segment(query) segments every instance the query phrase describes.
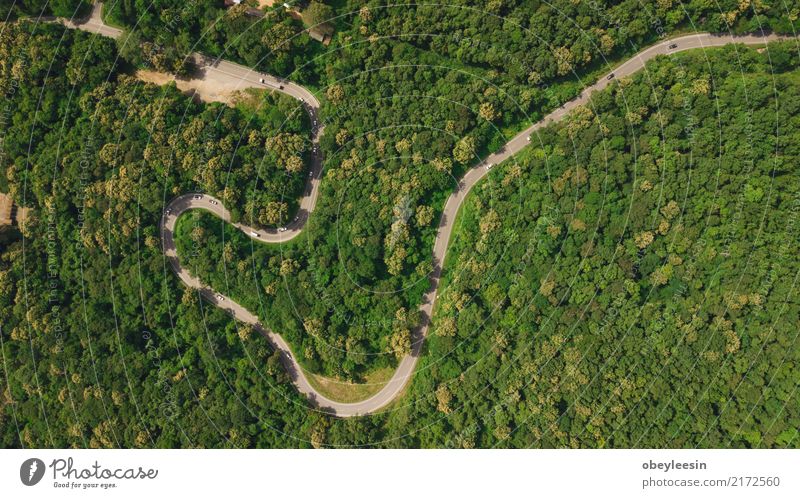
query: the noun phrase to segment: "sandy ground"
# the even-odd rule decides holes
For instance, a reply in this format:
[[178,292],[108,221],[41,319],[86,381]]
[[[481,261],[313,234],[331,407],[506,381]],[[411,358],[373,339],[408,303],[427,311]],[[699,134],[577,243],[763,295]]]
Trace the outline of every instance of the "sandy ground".
[[205,80],[195,78],[183,79],[176,79],[170,74],[149,70],[137,70],[136,77],[143,81],[160,85],[164,85],[174,81],[179,90],[190,95],[196,95],[202,102],[218,102],[230,104],[234,97],[235,93],[242,90],[243,86],[234,81],[227,84],[216,80],[212,82]]
[[259,0],[259,7],[261,8],[266,7],[270,7],[279,2],[281,0]]
[[0,193],[0,225],[12,225],[11,215],[13,203],[11,197],[4,193]]

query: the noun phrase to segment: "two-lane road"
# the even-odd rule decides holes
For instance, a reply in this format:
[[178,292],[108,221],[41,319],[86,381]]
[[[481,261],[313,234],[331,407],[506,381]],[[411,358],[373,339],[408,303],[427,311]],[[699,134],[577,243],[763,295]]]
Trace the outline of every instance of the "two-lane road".
[[[199,291],[203,297],[228,312],[238,320],[255,326],[282,355],[286,367],[297,389],[308,397],[314,405],[340,417],[364,415],[380,410],[397,397],[412,377],[426,336],[437,294],[443,264],[458,211],[473,186],[490,172],[490,165],[497,165],[510,158],[530,143],[530,136],[542,127],[561,120],[576,107],[587,103],[593,92],[602,90],[618,78],[629,76],[643,68],[645,64],[656,56],[694,49],[717,47],[733,43],[760,45],[783,38],[778,36],[738,36],[701,33],[665,40],[642,51],[630,58],[583,91],[580,96],[557,109],[513,138],[498,152],[490,155],[468,171],[460,181],[458,189],[447,199],[439,225],[433,248],[433,270],[429,277],[430,285],[420,308],[421,324],[414,332],[411,354],[402,359],[389,382],[377,393],[368,399],[355,403],[342,403],[325,398],[311,386],[301,366],[282,337],[263,326],[255,315],[228,297],[216,292],[191,275],[180,265],[174,241],[174,230],[177,218],[188,210],[205,209],[230,223],[230,213],[219,200],[207,195],[187,194],[176,198],[169,203],[162,218],[161,231],[165,256],[171,267],[184,284]],[[229,62],[192,54],[202,78],[222,82],[232,78],[245,87],[269,87],[303,101],[312,119],[318,121],[319,100],[302,86]],[[262,230],[237,223],[233,224],[254,240],[266,243],[282,243],[296,236],[302,231],[316,204],[322,167],[322,155],[317,142],[322,131],[321,127],[313,134],[313,164],[305,195],[301,200],[298,218],[287,225],[286,230]],[[117,38],[122,31],[104,25],[99,17],[99,4],[95,5],[91,18],[83,23],[64,22],[67,26]]]

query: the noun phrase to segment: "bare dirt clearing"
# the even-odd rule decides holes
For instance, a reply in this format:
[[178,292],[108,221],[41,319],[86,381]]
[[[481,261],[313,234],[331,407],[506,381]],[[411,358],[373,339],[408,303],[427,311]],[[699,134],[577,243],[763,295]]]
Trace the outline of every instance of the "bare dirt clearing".
[[197,78],[177,79],[172,75],[150,70],[136,70],[136,77],[143,81],[159,85],[163,85],[174,82],[179,90],[190,95],[194,95],[204,102],[219,102],[227,104],[231,103],[236,92],[240,91],[244,88],[240,83],[233,81],[229,84]]

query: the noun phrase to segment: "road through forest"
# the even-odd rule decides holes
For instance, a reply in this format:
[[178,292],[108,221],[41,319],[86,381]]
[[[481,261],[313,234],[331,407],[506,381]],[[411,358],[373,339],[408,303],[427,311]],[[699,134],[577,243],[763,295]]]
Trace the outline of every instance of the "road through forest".
[[[603,90],[618,78],[629,76],[643,68],[647,62],[657,56],[693,49],[717,47],[733,43],[760,45],[783,38],[776,35],[756,35],[740,36],[699,33],[664,40],[636,54],[589,86],[576,98],[566,103],[514,137],[499,150],[468,170],[459,182],[458,188],[447,200],[439,223],[432,254],[433,269],[429,276],[430,286],[423,298],[420,310],[421,323],[413,333],[411,353],[401,359],[393,375],[380,391],[365,400],[353,403],[336,402],[321,395],[310,383],[302,367],[283,338],[263,325],[254,314],[228,297],[218,293],[191,275],[180,265],[174,239],[174,230],[178,218],[187,211],[198,208],[207,211],[230,223],[230,214],[219,199],[200,194],[186,194],[173,199],[165,209],[160,228],[165,256],[176,274],[185,285],[195,289],[210,302],[228,312],[237,320],[251,325],[264,335],[281,354],[285,366],[296,388],[307,397],[316,408],[340,417],[367,415],[383,408],[400,394],[413,375],[429,326],[438,290],[442,268],[457,213],[473,186],[489,173],[491,165],[497,165],[508,159],[528,145],[530,135],[545,126],[561,120],[573,109],[588,102],[592,92]],[[232,77],[243,89],[254,87],[282,92],[301,101],[313,122],[318,123],[319,100],[312,93],[300,85],[233,63],[194,53],[192,57],[198,69],[197,78],[230,86]],[[323,129],[321,125],[312,132],[312,167],[297,218],[282,230],[263,230],[240,224],[233,224],[254,240],[265,243],[282,243],[296,237],[302,230],[315,207],[322,173],[322,151],[318,145]],[[105,25],[100,17],[101,3],[96,3],[89,18],[82,21],[61,21],[68,27],[116,38],[122,36],[122,30]]]

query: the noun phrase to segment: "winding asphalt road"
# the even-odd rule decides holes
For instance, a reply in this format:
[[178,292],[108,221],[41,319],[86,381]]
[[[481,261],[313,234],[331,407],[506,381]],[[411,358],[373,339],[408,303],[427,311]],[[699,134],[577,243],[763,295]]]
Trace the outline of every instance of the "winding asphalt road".
[[[470,169],[461,179],[457,189],[447,200],[439,224],[433,250],[433,269],[429,277],[430,285],[420,308],[421,324],[414,332],[411,353],[402,359],[392,377],[380,391],[368,399],[354,403],[340,403],[324,397],[311,386],[301,366],[282,337],[261,324],[255,315],[228,297],[218,293],[191,275],[180,265],[174,239],[174,230],[178,217],[192,209],[207,210],[230,224],[230,213],[218,199],[202,194],[186,194],[173,199],[165,210],[160,227],[165,255],[172,268],[184,284],[199,291],[202,296],[240,321],[251,325],[262,333],[277,350],[281,351],[284,364],[298,390],[307,396],[315,407],[339,417],[359,416],[376,412],[396,398],[412,377],[427,333],[437,294],[443,263],[458,210],[474,185],[490,172],[491,167],[508,159],[529,144],[531,134],[543,127],[563,119],[573,109],[588,102],[593,92],[602,90],[621,77],[629,76],[643,68],[645,63],[657,56],[688,50],[717,47],[733,43],[761,45],[784,38],[776,35],[756,36],[739,36],[699,33],[665,40],[638,53],[588,87],[575,99],[566,103],[510,140],[501,149]],[[222,82],[234,77],[243,87],[272,88],[302,101],[313,122],[318,122],[319,102],[313,94],[301,86],[236,64],[195,53],[193,57],[204,79]],[[263,230],[240,224],[233,225],[255,240],[266,243],[281,243],[290,240],[301,232],[316,205],[322,168],[322,154],[317,142],[324,129],[316,126],[311,140],[314,145],[312,170],[297,218],[283,230]],[[105,25],[100,18],[100,4],[95,4],[91,17],[83,22],[62,21],[66,26],[116,38],[122,35],[122,30]]]

